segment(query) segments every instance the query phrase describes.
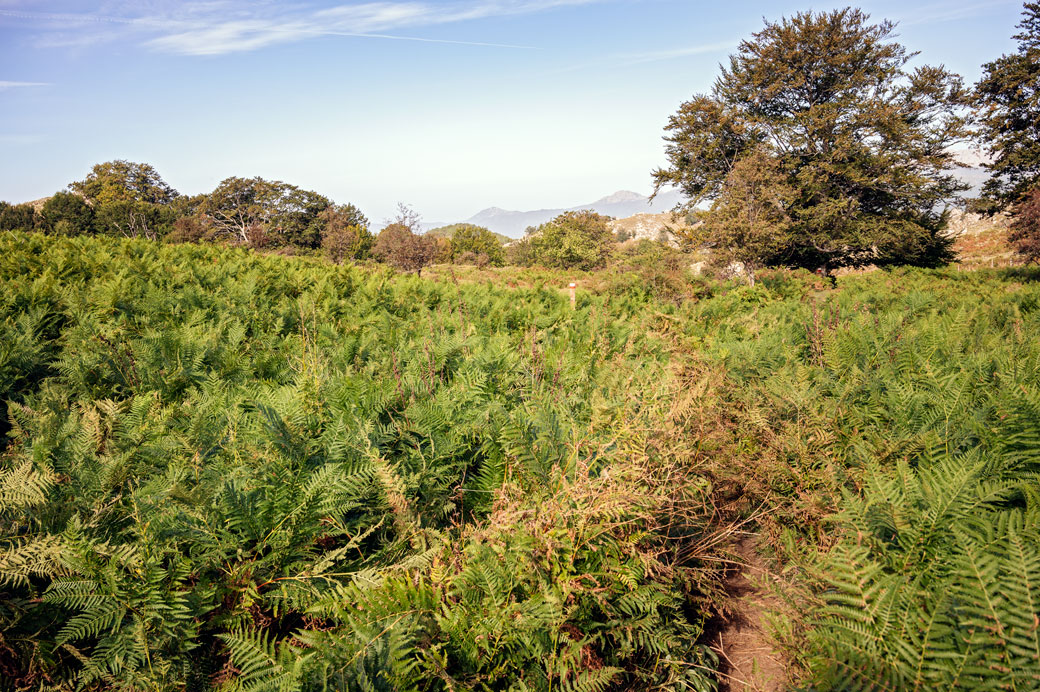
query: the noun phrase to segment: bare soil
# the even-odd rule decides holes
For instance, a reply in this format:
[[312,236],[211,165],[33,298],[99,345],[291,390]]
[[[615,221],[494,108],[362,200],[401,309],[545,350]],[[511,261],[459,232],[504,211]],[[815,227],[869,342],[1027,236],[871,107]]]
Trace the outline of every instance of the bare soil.
[[770,633],[767,616],[782,610],[780,599],[770,594],[768,586],[776,580],[759,550],[757,536],[745,534],[730,547],[737,565],[726,579],[725,587],[731,598],[724,617],[715,623],[715,631],[711,646],[719,656],[723,675],[720,687],[721,692],[778,692],[787,688],[787,667]]

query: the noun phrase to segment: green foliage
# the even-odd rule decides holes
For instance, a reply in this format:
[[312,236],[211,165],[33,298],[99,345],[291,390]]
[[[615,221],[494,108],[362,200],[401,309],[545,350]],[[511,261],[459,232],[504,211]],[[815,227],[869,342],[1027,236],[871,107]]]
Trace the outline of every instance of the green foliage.
[[711,291],[704,281],[696,279],[689,270],[690,260],[688,255],[664,243],[644,239],[617,248],[612,255],[608,271],[609,279],[603,290],[620,301],[627,301],[637,313],[641,306],[647,303],[659,303],[680,306],[686,301],[709,296]]
[[806,282],[765,276],[754,289],[741,288],[689,306],[686,334],[726,369],[733,387],[730,398],[745,459],[736,460],[756,502],[766,502],[778,516],[764,528],[795,562],[809,570],[817,604],[807,619],[811,629],[799,648],[809,672],[808,687],[827,690],[1036,689],[1040,681],[1036,617],[1040,588],[1040,518],[1037,488],[1040,451],[1040,293],[1035,273],[1009,274],[899,270],[842,278],[837,292],[820,293]]
[[504,263],[505,255],[500,237],[486,228],[469,224],[457,224],[451,228],[450,243],[450,257],[452,262],[460,262],[464,255],[468,255],[485,264],[501,267]]
[[176,212],[171,205],[181,195],[162,179],[156,170],[150,165],[118,160],[94,165],[85,180],[70,183],[68,188],[88,202],[94,210],[94,225],[97,232],[102,234],[127,237],[142,237],[155,240],[167,233],[176,217]]
[[180,194],[166,183],[151,165],[120,160],[95,164],[86,179],[68,184],[69,189],[79,194],[93,205],[100,206],[115,202],[136,202],[151,205],[168,205]]
[[[426,231],[426,235],[444,238],[450,240],[454,237],[456,230],[468,228],[472,229],[481,227],[465,223],[458,223],[431,229]],[[510,237],[497,233],[492,232],[493,236],[501,246],[513,240]]]
[[584,210],[564,213],[534,230],[529,237],[534,263],[549,268],[570,268],[588,270],[605,266],[614,242],[614,237],[608,226],[610,218],[591,211]]
[[33,230],[37,224],[37,215],[34,207],[30,204],[11,204],[6,202],[0,201],[0,231],[5,231],[16,230],[28,232]]
[[7,232],[0,238],[0,396],[9,408],[0,464],[0,670],[13,688],[62,690],[577,689],[712,689],[712,653],[697,643],[715,568],[690,557],[711,541],[706,488],[681,445],[661,442],[671,400],[665,347],[607,299],[586,296],[578,311],[557,290],[458,286],[305,258],[262,256],[245,250],[106,238],[59,238]]
[[975,86],[974,97],[979,119],[978,136],[993,160],[983,165],[992,173],[983,188],[983,195],[993,211],[1006,209],[1021,201],[1040,178],[1040,93],[1036,88],[1040,75],[1040,2],[1025,2],[1023,9],[1023,18],[1019,26],[1020,32],[1014,36],[1018,43],[1018,50],[983,66],[983,76]]
[[896,26],[887,20],[873,25],[861,10],[848,8],[824,13],[803,12],[767,25],[741,44],[709,94],[696,96],[671,117],[666,132],[668,167],[654,171],[655,187],[676,186],[690,198],[689,206],[721,196],[737,162],[755,151],[764,150],[776,158],[794,196],[784,207],[792,222],[783,244],[784,252],[770,263],[807,267],[902,263],[933,265],[949,260],[949,242],[939,234],[946,222],[941,208],[962,186],[949,172],[956,165],[949,147],[968,136],[962,109],[965,99],[959,78],[939,67],[906,68],[912,56],[899,44],[891,40]]
[[171,208],[145,202],[129,201],[110,201],[98,206],[95,215],[95,223],[98,233],[109,235],[134,238],[138,237],[156,240],[166,235],[174,222],[174,213]]
[[724,268],[738,262],[750,285],[754,285],[756,271],[766,265],[780,263],[792,241],[791,232],[792,220],[788,211],[795,197],[795,190],[788,185],[781,172],[776,158],[761,151],[754,151],[736,160],[727,176],[705,222],[698,230],[704,240],[703,244],[711,249],[711,261],[715,266]]
[[323,227],[320,232],[322,247],[328,257],[336,264],[349,259],[363,259],[368,255],[374,241],[372,234],[368,230],[368,220],[353,204],[331,206],[320,214],[318,218]]
[[269,181],[259,177],[249,179],[232,177],[226,179],[200,201],[197,209],[209,218],[214,226],[228,238],[255,246],[272,245],[320,248],[323,223],[318,217],[333,204],[323,196],[280,181]]
[[39,213],[40,228],[46,232],[54,235],[69,236],[94,233],[94,209],[75,193],[59,191],[49,198],[43,205]]

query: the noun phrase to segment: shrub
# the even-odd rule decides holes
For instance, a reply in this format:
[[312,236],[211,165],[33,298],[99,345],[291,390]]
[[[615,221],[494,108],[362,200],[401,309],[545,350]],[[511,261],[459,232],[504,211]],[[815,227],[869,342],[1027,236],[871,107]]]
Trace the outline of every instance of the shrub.
[[384,228],[377,237],[372,249],[372,254],[378,259],[404,271],[413,271],[420,275],[423,268],[433,263],[439,253],[439,246],[435,238],[415,234],[405,224],[393,223]]
[[610,217],[604,216],[592,211],[583,210],[564,213],[537,228],[529,237],[535,262],[548,268],[574,268],[588,270],[605,266],[614,242],[614,237],[609,228]]

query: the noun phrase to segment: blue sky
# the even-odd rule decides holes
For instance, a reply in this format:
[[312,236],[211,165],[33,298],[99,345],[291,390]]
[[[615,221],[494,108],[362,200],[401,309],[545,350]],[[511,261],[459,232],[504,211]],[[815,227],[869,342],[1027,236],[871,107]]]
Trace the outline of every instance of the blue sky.
[[[708,90],[723,59],[763,21],[802,10],[824,10],[844,5],[785,2],[658,0],[416,0],[276,2],[228,0],[75,3],[60,1],[0,1],[0,199],[23,201],[45,196],[86,175],[93,163],[119,158],[150,163],[180,192],[207,192],[228,175],[255,176],[283,180],[359,206],[375,222],[390,216],[398,200],[412,205],[428,221],[457,221],[491,205],[514,209],[569,207],[624,189],[649,193],[651,169],[663,163],[662,129],[669,114],[694,93]],[[981,64],[1011,50],[1022,2],[997,0],[879,1],[859,3],[873,18],[899,21],[899,40],[927,63],[942,63],[974,82]]]

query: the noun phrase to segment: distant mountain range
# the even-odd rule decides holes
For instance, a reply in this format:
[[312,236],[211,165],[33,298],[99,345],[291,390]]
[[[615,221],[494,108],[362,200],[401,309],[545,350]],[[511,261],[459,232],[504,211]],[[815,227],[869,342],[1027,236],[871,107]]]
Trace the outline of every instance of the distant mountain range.
[[[530,211],[515,211],[492,207],[483,210],[462,222],[486,227],[494,232],[514,238],[522,237],[527,227],[540,225],[567,211],[590,210],[612,217],[621,218],[643,213],[658,213],[669,211],[683,199],[680,192],[672,190],[660,193],[651,203],[649,197],[630,191],[620,191],[590,203],[567,208],[545,209]],[[428,223],[423,225],[427,230],[447,225],[443,223]]]
[[[640,215],[659,214],[670,211],[678,204],[686,200],[678,190],[663,191],[651,202],[649,197],[635,192],[622,190],[590,203],[567,208],[542,209],[530,211],[518,211],[492,207],[484,209],[464,220],[451,222],[423,223],[422,228],[426,231],[459,223],[467,223],[485,227],[494,232],[512,238],[522,237],[526,228],[540,225],[567,211],[590,210],[619,219]],[[963,197],[977,196],[988,173],[980,164],[985,158],[976,152],[964,151],[958,153],[958,158],[966,164],[951,171],[954,175],[971,188],[960,195]]]

